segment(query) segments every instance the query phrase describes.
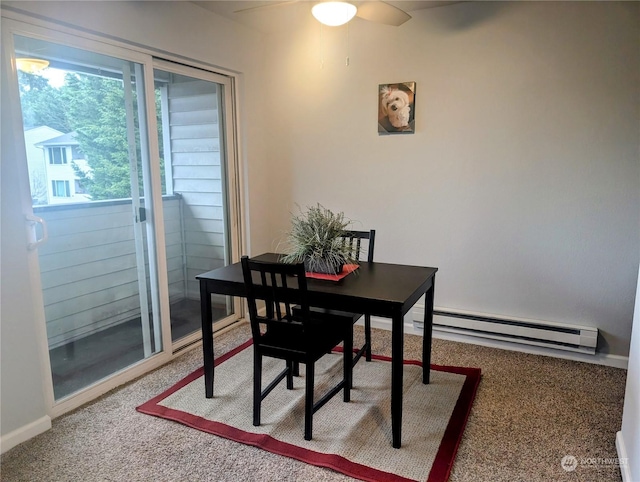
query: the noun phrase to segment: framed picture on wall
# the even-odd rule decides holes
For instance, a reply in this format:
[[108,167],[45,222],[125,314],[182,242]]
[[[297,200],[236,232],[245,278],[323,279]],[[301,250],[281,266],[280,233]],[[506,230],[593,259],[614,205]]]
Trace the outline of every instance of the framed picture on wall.
[[380,84],[378,94],[378,131],[379,135],[395,134],[411,134],[415,132],[415,100],[416,82],[404,82],[403,83],[387,84]]

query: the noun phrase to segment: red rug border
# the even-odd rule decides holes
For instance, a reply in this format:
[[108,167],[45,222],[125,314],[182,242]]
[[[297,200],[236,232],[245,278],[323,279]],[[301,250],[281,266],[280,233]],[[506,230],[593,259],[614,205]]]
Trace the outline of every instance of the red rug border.
[[[252,434],[225,424],[212,421],[180,411],[157,405],[160,401],[202,376],[204,369],[200,367],[160,394],[136,408],[138,412],[177,422],[201,431],[260,448],[276,454],[293,458],[312,465],[329,468],[358,479],[373,482],[409,482],[411,479],[358,464],[338,455],[321,453],[280,441],[268,435]],[[477,368],[436,365],[432,364],[431,369],[464,375],[466,378],[444,434],[428,478],[426,482],[443,482],[448,480],[470,413],[480,380],[481,370]],[[252,339],[249,340],[215,359],[214,366],[220,364],[252,345]],[[404,360],[405,364],[422,366],[422,362],[414,360]],[[372,355],[374,359],[390,362],[391,357]]]

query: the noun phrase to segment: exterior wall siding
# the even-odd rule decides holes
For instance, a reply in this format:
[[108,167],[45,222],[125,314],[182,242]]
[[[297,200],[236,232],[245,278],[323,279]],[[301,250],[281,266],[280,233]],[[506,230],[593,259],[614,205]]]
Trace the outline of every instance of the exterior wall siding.
[[[71,341],[140,316],[135,249],[131,200],[121,200],[70,205],[33,207],[36,215],[43,217],[48,224],[49,240],[39,248],[39,258],[48,341],[51,349]],[[169,280],[172,302],[184,298],[183,239],[179,217],[181,200],[179,196],[170,196],[163,199],[165,225],[170,232],[166,239],[167,261],[169,268]]]
[[[170,128],[171,161],[173,176],[173,191],[183,198],[184,254],[185,258],[186,298],[199,300],[199,283],[194,277],[203,272],[224,266],[226,257],[226,244],[221,156],[217,85],[209,81],[193,81],[170,83],[167,88]],[[217,301],[224,302],[223,298]]]

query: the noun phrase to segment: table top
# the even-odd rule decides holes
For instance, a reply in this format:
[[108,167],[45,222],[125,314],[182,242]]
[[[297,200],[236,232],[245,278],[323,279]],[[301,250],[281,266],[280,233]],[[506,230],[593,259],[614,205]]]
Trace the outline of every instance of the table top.
[[[338,281],[321,280],[308,278],[309,302],[313,306],[365,313],[380,316],[404,315],[432,285],[437,268],[373,262],[374,263],[361,262],[359,269]],[[241,266],[239,262],[196,276],[209,292],[234,296],[246,296]],[[266,253],[251,259],[273,262],[277,261],[281,255],[276,253]]]

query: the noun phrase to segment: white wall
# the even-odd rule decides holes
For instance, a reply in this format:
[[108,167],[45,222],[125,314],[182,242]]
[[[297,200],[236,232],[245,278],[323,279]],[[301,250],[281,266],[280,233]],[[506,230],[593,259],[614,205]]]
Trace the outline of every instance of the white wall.
[[[262,90],[263,48],[260,35],[232,23],[189,2],[73,2],[2,2],[3,15],[25,14],[38,19],[54,20],[67,27],[72,25],[88,32],[182,56],[238,73],[243,171],[247,181],[253,187],[246,195],[250,203],[251,243],[258,249],[267,245],[268,207],[262,202],[265,179],[262,139]],[[6,160],[19,157],[12,149],[10,126],[12,113],[7,109],[5,82],[3,77],[2,128],[2,356],[1,424],[0,433],[5,441],[7,434],[23,430],[13,441],[26,434],[31,423],[47,416],[43,392],[43,380],[50,375],[41,369],[41,353],[37,341],[37,330],[31,310],[31,287],[28,280],[25,228],[19,194],[15,164]]]
[[[356,19],[347,27],[321,30],[310,16],[304,29],[273,35],[268,48],[268,91],[270,185],[275,237],[288,229],[288,212],[317,201],[358,221],[358,226],[377,229],[376,260],[438,266],[436,306],[446,308],[594,326],[602,331],[599,352],[625,356],[628,352],[639,251],[640,162],[638,156],[640,125],[640,52],[639,5],[635,2],[469,2],[417,12],[403,27],[393,28]],[[416,80],[416,134],[396,136],[377,136],[377,85]],[[350,67],[345,66],[347,30]],[[319,64],[324,50],[325,66]]]
[[624,477],[624,482],[640,481],[640,279],[636,291],[635,309],[628,366],[626,387],[621,431],[617,435],[617,445],[619,457],[628,459],[628,464],[621,467]]
[[[289,222],[287,213],[299,205],[320,202],[378,230],[377,260],[438,266],[437,306],[598,326],[604,334],[601,352],[627,355],[640,250],[638,226],[639,184],[639,5],[634,2],[464,3],[415,13],[412,21],[397,29],[355,19],[348,28],[350,67],[344,66],[346,28],[324,32],[324,45],[319,44],[320,29],[310,16],[303,25],[267,39],[187,2],[3,2],[3,7],[12,7],[96,32],[240,72],[242,161],[248,189],[251,254],[274,248]],[[20,213],[5,186],[5,161],[2,165],[2,434],[44,415],[33,318],[25,305],[30,287],[19,277],[6,284],[8,274],[24,270],[24,246],[6,234],[19,233]],[[377,84],[400,81],[417,81],[416,135],[378,137],[376,128]],[[325,68],[319,68],[321,47],[325,50]],[[7,207],[14,224],[5,229]],[[7,155],[3,121],[2,159]],[[7,258],[16,265],[5,272]],[[5,296],[10,296],[15,304],[5,305]]]

